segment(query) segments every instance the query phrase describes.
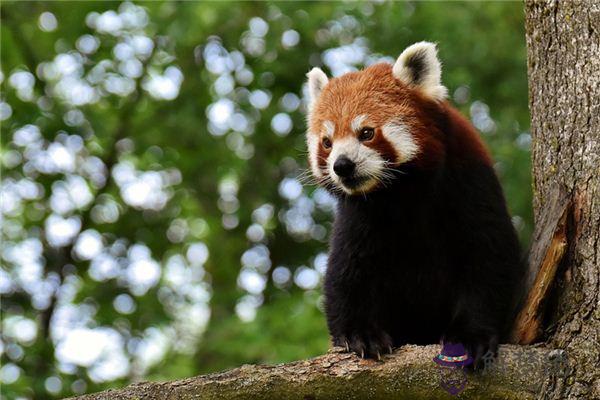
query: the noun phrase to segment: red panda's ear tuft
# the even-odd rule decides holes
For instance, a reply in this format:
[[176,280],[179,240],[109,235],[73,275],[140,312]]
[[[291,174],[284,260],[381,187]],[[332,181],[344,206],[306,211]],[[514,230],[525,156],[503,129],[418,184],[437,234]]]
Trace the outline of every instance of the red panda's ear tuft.
[[441,84],[441,64],[437,56],[437,49],[435,44],[428,42],[418,42],[405,49],[398,58],[393,67],[393,75],[402,82],[408,85],[419,89],[426,95],[438,101],[443,100],[447,95],[447,89]]
[[323,89],[328,83],[328,79],[325,73],[319,68],[314,67],[307,75],[308,79],[309,99],[309,110],[311,110],[314,104],[320,95]]

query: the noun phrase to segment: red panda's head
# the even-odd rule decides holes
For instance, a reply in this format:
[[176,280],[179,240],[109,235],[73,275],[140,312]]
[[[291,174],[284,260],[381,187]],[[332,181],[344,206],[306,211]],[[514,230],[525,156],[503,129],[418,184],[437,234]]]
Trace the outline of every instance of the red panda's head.
[[385,63],[373,65],[359,72],[354,72],[329,80],[322,70],[315,68],[308,73],[308,81],[310,100],[309,107],[307,141],[311,171],[317,180],[333,189],[337,189],[351,195],[367,193],[385,185],[394,176],[393,171],[407,162],[428,162],[442,156],[444,149],[438,133],[433,126],[431,112],[446,96],[446,89],[441,83],[441,68],[434,43],[420,42],[408,47],[399,57],[393,66]]

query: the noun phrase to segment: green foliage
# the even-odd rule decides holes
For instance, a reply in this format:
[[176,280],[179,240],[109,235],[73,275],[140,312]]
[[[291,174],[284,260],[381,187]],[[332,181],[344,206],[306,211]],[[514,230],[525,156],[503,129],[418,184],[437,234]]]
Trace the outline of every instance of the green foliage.
[[1,7],[2,227],[2,267],[0,271],[2,302],[2,390],[6,398],[53,398],[118,386],[142,378],[165,380],[224,369],[244,363],[288,361],[317,355],[327,350],[328,338],[318,296],[333,205],[324,191],[298,181],[305,168],[303,85],[309,67],[318,65],[335,74],[381,60],[392,60],[407,46],[419,40],[437,41],[444,66],[443,77],[453,102],[480,129],[495,158],[512,213],[524,243],[528,240],[532,225],[526,71],[522,7],[520,3],[214,2],[145,2],[140,4],[104,2],[3,2]]

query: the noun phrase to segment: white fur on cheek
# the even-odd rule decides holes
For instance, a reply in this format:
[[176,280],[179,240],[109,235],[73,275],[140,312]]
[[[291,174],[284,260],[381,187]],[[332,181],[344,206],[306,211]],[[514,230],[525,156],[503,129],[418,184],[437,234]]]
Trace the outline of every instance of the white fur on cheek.
[[306,136],[307,142],[307,147],[309,154],[309,162],[311,170],[313,174],[316,178],[322,178],[323,174],[319,167],[318,159],[318,155],[319,137],[318,135],[311,132],[308,132]]
[[390,143],[393,147],[400,163],[404,163],[415,158],[419,152],[419,147],[412,135],[406,126],[399,122],[387,122],[382,128],[382,132],[384,136]]

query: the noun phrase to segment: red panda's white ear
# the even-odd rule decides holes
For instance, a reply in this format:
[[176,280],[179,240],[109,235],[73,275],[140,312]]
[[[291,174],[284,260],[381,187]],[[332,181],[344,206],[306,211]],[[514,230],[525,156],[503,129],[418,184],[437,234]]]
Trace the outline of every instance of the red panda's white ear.
[[405,49],[398,58],[393,67],[393,75],[405,84],[418,88],[426,95],[436,100],[443,100],[447,95],[447,89],[441,84],[441,64],[437,56],[437,49],[435,44],[428,42],[418,42]]
[[311,109],[313,104],[317,100],[321,93],[323,89],[328,83],[328,79],[325,73],[319,68],[314,67],[307,75],[308,79],[309,99],[309,109]]

